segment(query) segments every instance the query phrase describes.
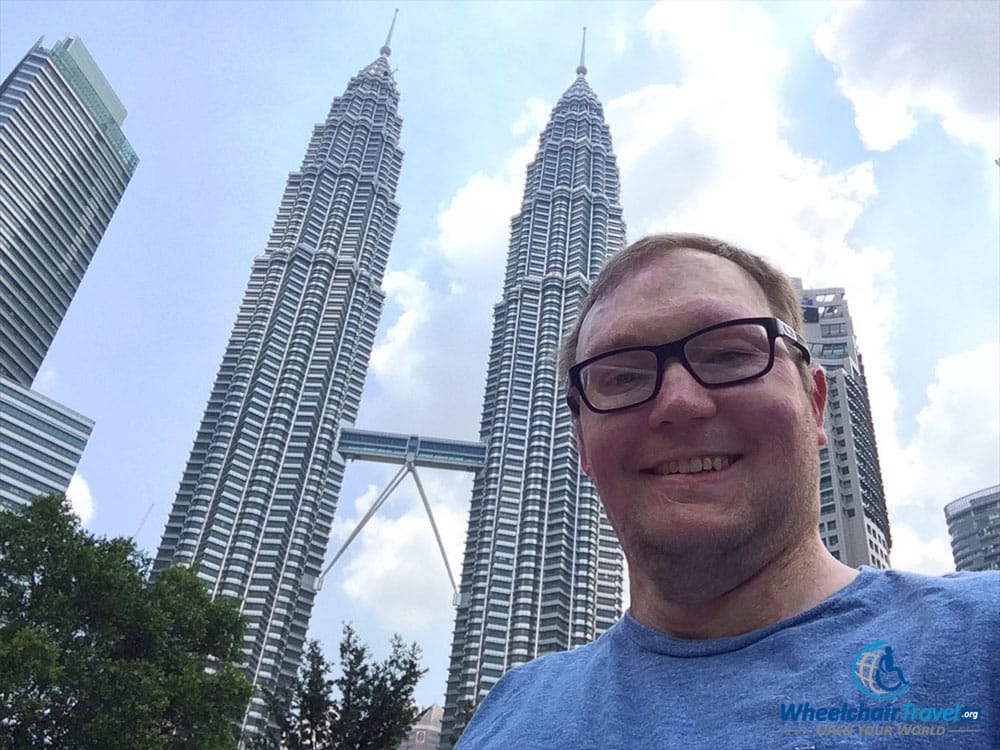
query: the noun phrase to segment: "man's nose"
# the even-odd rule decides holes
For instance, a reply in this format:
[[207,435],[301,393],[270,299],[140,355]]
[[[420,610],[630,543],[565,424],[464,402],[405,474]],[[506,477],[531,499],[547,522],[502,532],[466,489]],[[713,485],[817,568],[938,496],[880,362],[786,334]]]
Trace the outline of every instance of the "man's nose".
[[679,360],[671,360],[665,365],[659,392],[653,400],[653,406],[650,412],[650,421],[653,426],[689,420],[710,418],[716,413],[717,407],[712,391],[699,384]]

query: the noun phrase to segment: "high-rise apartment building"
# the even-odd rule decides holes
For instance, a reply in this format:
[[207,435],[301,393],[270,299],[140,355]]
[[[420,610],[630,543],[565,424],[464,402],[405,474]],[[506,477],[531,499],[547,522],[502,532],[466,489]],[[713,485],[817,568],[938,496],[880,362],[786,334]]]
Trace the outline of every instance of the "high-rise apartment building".
[[814,362],[821,364],[826,371],[828,390],[825,418],[827,445],[820,449],[821,469],[820,499],[821,503],[820,531],[823,541],[833,555],[849,566],[888,567],[891,540],[885,496],[862,358],[858,351],[844,288],[805,289],[802,293],[805,334]]
[[29,388],[137,165],[137,157],[120,129],[127,112],[79,39],[71,35],[46,51],[38,42],[0,85],[0,242],[4,261],[0,266],[0,376]]
[[0,504],[11,505],[25,502],[36,494],[65,491],[93,428],[92,421],[30,389],[59,326],[136,167],[138,160],[120,128],[127,112],[80,40],[70,35],[47,50],[38,41],[0,85],[0,367]]
[[1000,570],[1000,485],[994,485],[956,499],[945,507],[945,511],[956,570],[969,571]]
[[[300,169],[290,175],[265,252],[254,260],[249,282],[154,562],[156,571],[172,563],[196,563],[212,594],[239,598],[247,624],[244,650],[246,671],[259,689],[296,676],[344,472],[344,461],[335,449],[340,425],[354,423],[385,297],[381,287],[399,211],[394,199],[401,166],[399,98],[389,61],[388,39],[376,60],[359,71],[332,104],[325,122],[315,128]],[[250,732],[266,723],[265,706],[258,688],[243,725]]]
[[589,642],[613,624],[621,614],[623,557],[594,488],[579,468],[571,417],[557,378],[557,350],[562,334],[573,324],[590,283],[608,255],[624,246],[625,231],[619,199],[619,174],[601,104],[587,82],[582,61],[576,79],[557,103],[540,138],[538,153],[528,168],[521,212],[513,217],[502,299],[496,304],[479,439],[488,446],[486,465],[474,481],[441,736],[448,737],[469,706],[478,702],[506,671],[543,653],[568,649]]

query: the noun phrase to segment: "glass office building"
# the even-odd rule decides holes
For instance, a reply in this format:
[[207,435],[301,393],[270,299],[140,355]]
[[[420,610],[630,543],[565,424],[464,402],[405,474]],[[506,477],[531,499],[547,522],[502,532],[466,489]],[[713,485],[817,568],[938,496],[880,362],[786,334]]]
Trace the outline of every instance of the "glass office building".
[[0,508],[11,508],[39,494],[62,493],[66,491],[94,425],[93,421],[42,395],[21,386],[10,380],[0,378]]
[[3,262],[0,266],[0,376],[29,388],[139,161],[120,128],[127,112],[78,37],[70,36],[46,50],[38,42],[0,85],[0,245],[3,249]]
[[78,37],[69,36],[46,50],[39,39],[0,85],[0,351],[0,503],[23,503],[38,493],[65,492],[94,425],[91,420],[30,389],[45,356],[139,161],[120,128],[126,116],[125,108]]
[[955,500],[945,507],[945,511],[956,570],[969,571],[1000,570],[1000,485],[993,485]]

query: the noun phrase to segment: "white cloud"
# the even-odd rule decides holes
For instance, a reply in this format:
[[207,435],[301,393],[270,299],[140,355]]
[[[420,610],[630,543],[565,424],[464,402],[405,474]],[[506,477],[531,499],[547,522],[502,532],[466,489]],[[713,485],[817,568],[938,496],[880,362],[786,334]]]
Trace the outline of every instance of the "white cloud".
[[944,512],[947,503],[971,492],[1000,483],[1000,391],[1000,344],[993,342],[968,351],[942,358],[936,366],[934,382],[926,389],[927,401],[916,417],[918,432],[908,444],[900,446],[879,436],[882,468],[888,502],[893,543],[891,561],[894,567],[926,573],[943,573],[954,569]]
[[886,483],[901,517],[915,513],[931,515],[934,523],[939,520],[943,523],[943,508],[946,503],[968,493],[1000,482],[998,451],[1000,447],[1000,394],[996,385],[1000,382],[1000,343],[985,343],[976,349],[941,358],[935,368],[935,381],[927,389],[927,402],[917,415],[918,432],[910,443],[904,446],[894,462],[884,469]]
[[42,393],[48,393],[58,380],[58,374],[54,368],[47,366],[43,366],[32,385],[34,389]]
[[88,527],[93,516],[95,509],[91,492],[88,483],[80,474],[74,473],[66,492],[67,497],[75,514],[79,517],[84,527]]
[[349,511],[346,504],[340,506],[331,531],[329,550],[330,554],[324,565],[329,565],[336,554],[347,540],[350,534],[354,532],[359,521],[368,511],[376,501],[382,488],[373,484],[368,484],[365,491],[351,502],[355,518],[348,515]]
[[653,45],[669,45],[684,73],[681,83],[651,85],[609,101],[606,109],[622,170],[623,201],[631,237],[664,230],[702,231],[739,242],[767,254],[789,272],[807,279],[844,266],[845,254],[852,254],[844,239],[876,190],[871,163],[863,163],[839,172],[793,151],[782,135],[785,123],[780,100],[786,60],[769,20],[759,7],[746,4],[665,2],[654,6],[645,17],[645,26]]
[[376,485],[368,485],[364,493],[360,496],[356,497],[352,504],[355,512],[359,517],[365,514],[377,499],[381,491]]
[[946,535],[929,536],[918,532],[910,526],[900,523],[895,523],[891,526],[893,541],[891,563],[893,567],[902,570],[932,575],[938,575],[954,571],[955,567],[950,544]]
[[514,135],[523,135],[528,134],[533,136],[543,128],[547,121],[550,107],[543,101],[536,97],[530,97],[525,103],[525,109],[513,125],[511,131]]
[[[387,628],[410,633],[415,631],[448,627],[453,616],[451,584],[430,523],[411,477],[406,477],[395,491],[394,508],[406,507],[405,511],[397,517],[381,511],[373,517],[355,542],[359,549],[347,563],[343,589],[349,597],[378,613],[378,617]],[[419,470],[456,582],[459,578],[471,480],[467,476]],[[360,502],[355,502],[355,510],[368,509],[373,495],[370,487]],[[353,528],[357,520],[345,520],[344,525]]]
[[393,384],[406,382],[420,365],[424,354],[410,344],[416,330],[427,321],[431,306],[430,295],[427,283],[412,272],[390,270],[385,275],[382,286],[389,299],[401,306],[401,312],[388,330],[384,340],[375,347],[371,356],[371,369],[379,376]]
[[685,74],[679,83],[651,85],[609,101],[606,109],[619,157],[626,217],[632,238],[656,231],[699,231],[730,239],[762,253],[809,286],[848,286],[851,309],[875,380],[888,385],[891,365],[887,354],[894,321],[892,254],[884,248],[852,248],[847,237],[877,191],[872,163],[865,162],[839,170],[796,152],[784,138],[785,118],[780,100],[787,60],[772,23],[759,7],[745,4],[665,2],[654,6],[645,17],[645,26],[653,45],[669,45]]
[[617,55],[624,55],[630,48],[629,31],[628,25],[622,18],[617,18],[609,25],[608,30],[611,40],[611,47]]
[[417,432],[466,440],[477,439],[493,304],[500,300],[511,217],[519,210],[525,177],[525,167],[537,150],[537,134],[546,120],[550,106],[530,98],[518,119],[519,127],[532,127],[531,134],[507,156],[497,174],[474,173],[459,187],[437,216],[437,233],[424,243],[427,252],[420,267],[388,273],[385,286],[389,299],[388,314],[395,306],[400,310],[372,354],[372,373],[378,381],[378,398],[368,397],[362,408],[363,423],[370,428]]
[[816,32],[814,40],[817,49],[837,67],[839,88],[853,104],[858,132],[867,148],[886,151],[911,135],[921,115],[928,114],[940,118],[942,129],[959,140],[978,145],[994,158],[1000,145],[1000,3],[976,1],[927,3],[874,2],[837,5],[833,17]]
[[[722,106],[737,107],[758,88],[761,80],[772,80],[784,68],[786,57],[778,41],[776,30],[761,7],[745,2],[721,2],[705,3],[698,0],[669,0],[655,4],[644,18],[645,29],[654,45],[666,43],[677,55],[686,79],[714,88],[725,87],[735,96],[736,101],[718,103]],[[749,84],[751,91],[743,91],[743,84]]]
[[536,99],[529,99],[517,123],[534,123],[530,137],[507,157],[501,172],[491,175],[478,172],[468,178],[437,217],[438,234],[430,243],[437,257],[445,262],[445,274],[459,289],[488,294],[498,299],[508,243],[510,218],[519,210],[525,179],[525,168],[537,150],[537,133],[543,127],[549,106]]

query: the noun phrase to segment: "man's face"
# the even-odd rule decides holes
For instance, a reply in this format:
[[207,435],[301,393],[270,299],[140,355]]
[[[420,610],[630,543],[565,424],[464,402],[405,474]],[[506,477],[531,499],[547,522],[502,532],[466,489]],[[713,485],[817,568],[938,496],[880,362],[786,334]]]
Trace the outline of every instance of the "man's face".
[[[595,414],[582,404],[577,428],[581,465],[596,485],[632,567],[640,569],[663,556],[747,566],[765,562],[815,528],[817,520],[818,447],[826,442],[822,427],[825,381],[819,367],[809,371],[817,386],[812,395],[806,394],[798,367],[779,338],[773,369],[761,378],[740,385],[711,389],[699,386],[677,361],[667,361],[660,393],[652,401],[614,413]],[[652,259],[589,311],[580,331],[577,361],[626,345],[657,345],[675,340],[702,328],[732,319],[773,315],[763,291],[743,269],[728,260],[701,251],[680,250]],[[694,458],[712,468],[688,473]]]

